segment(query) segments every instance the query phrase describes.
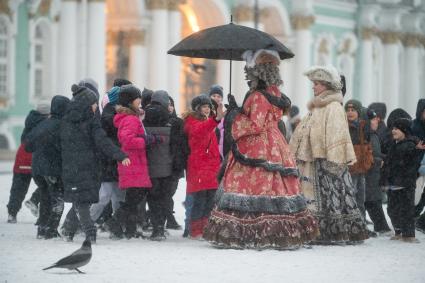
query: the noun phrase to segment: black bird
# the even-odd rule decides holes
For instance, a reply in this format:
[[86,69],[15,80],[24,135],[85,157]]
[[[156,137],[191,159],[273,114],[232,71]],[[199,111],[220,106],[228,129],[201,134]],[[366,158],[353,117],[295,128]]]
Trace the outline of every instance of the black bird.
[[74,269],[80,273],[85,273],[81,271],[78,268],[88,264],[92,256],[91,241],[87,238],[83,243],[81,248],[75,251],[75,252],[68,256],[61,259],[53,265],[43,269],[43,270],[47,270],[53,268],[65,268],[70,270]]

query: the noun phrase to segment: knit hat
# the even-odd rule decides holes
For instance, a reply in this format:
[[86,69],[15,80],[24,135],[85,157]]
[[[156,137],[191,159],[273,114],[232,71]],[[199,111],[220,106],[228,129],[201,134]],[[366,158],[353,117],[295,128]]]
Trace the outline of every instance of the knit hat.
[[387,121],[387,126],[390,130],[393,126],[395,121],[401,118],[406,118],[410,120],[412,120],[412,118],[406,111],[401,108],[396,108],[398,109],[394,109],[389,115]]
[[352,100],[347,101],[344,107],[345,109],[345,111],[347,111],[349,107],[350,107],[356,110],[359,116],[360,117],[362,113],[362,105],[360,101],[354,99],[350,99]]
[[222,87],[219,85],[216,84],[211,86],[208,92],[208,94],[210,97],[214,94],[217,94],[221,96],[222,98],[223,96],[223,87]]
[[324,81],[330,83],[333,89],[337,90],[337,91],[342,89],[341,77],[340,76],[336,68],[331,65],[327,65],[329,66],[313,66],[307,70],[304,74],[305,75],[312,81]]
[[88,88],[81,86],[73,85],[72,91],[73,90],[77,88],[78,88],[78,91],[73,91],[74,97],[73,96],[73,101],[77,103],[83,107],[90,106],[99,102],[96,96],[93,91]]
[[145,88],[144,88],[142,92],[142,100],[141,105],[144,110],[148,104],[149,105],[151,103],[151,99],[153,94],[153,91],[149,89]]
[[212,108],[212,104],[211,100],[209,96],[205,94],[201,94],[201,95],[194,97],[191,103],[191,107],[193,111],[197,111],[202,105],[209,105],[211,109]]
[[126,79],[118,78],[114,80],[113,85],[113,86],[117,86],[120,87],[124,85],[132,84],[132,82]]
[[392,128],[396,128],[403,132],[406,136],[411,134],[411,120],[407,118],[399,118],[394,121]]
[[167,92],[163,90],[158,90],[154,92],[151,99],[151,102],[155,102],[161,105],[167,109],[170,103],[169,96]]
[[86,87],[92,91],[96,96],[98,101],[100,96],[98,90],[98,84],[93,79],[89,78],[86,78],[82,80],[77,84],[80,86],[82,86]]
[[136,86],[132,85],[125,85],[120,87],[119,95],[117,103],[122,106],[127,107],[135,100],[142,97],[140,91]]
[[383,121],[386,117],[386,113],[387,111],[385,103],[375,102],[373,103],[371,103],[368,108],[371,109],[375,111],[378,117],[380,117]]
[[118,101],[120,91],[120,87],[118,86],[113,86],[107,93],[108,99],[108,103],[115,105]]
[[35,110],[38,112],[43,115],[49,115],[50,113],[50,105],[46,103],[40,103],[39,105],[38,103]]
[[373,109],[368,108],[366,114],[367,112],[367,116],[368,120],[371,120],[379,116],[377,114]]

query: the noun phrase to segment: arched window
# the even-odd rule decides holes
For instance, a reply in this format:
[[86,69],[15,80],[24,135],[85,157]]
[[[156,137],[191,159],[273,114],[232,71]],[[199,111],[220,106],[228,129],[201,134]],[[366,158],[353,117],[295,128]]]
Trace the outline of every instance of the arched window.
[[51,55],[49,50],[51,45],[50,38],[50,32],[49,27],[47,23],[42,21],[35,25],[33,36],[32,47],[32,95],[35,100],[39,100],[50,99],[52,91],[50,87],[50,83],[49,79],[50,73],[50,65]]
[[9,78],[8,73],[9,75],[8,62],[9,54],[10,50],[9,49],[9,45],[8,41],[9,35],[8,23],[2,18],[0,18],[0,98],[4,99],[9,97]]

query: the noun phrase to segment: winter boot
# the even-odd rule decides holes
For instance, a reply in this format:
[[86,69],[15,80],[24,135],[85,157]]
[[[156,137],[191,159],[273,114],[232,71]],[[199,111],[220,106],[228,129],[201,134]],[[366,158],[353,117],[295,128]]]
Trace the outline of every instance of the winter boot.
[[124,235],[124,229],[126,225],[127,218],[129,213],[124,204],[122,204],[120,208],[116,210],[116,211],[112,217],[106,223],[110,230],[111,234],[110,238],[115,239],[122,239]]
[[201,239],[203,235],[204,220],[201,218],[202,219],[193,220],[191,221],[190,226],[190,238],[195,239]]
[[189,235],[189,229],[185,229],[182,236],[183,238],[187,238]]
[[153,241],[162,241],[166,239],[165,232],[163,227],[154,227],[153,231],[149,239]]
[[56,230],[58,229],[46,229],[44,239],[60,238],[61,237],[58,231]]
[[138,237],[137,230],[137,216],[132,214],[129,214],[127,217],[126,224],[126,228],[125,235],[127,239],[133,238],[137,238]]
[[41,239],[45,238],[46,234],[46,227],[39,225],[38,225],[37,229],[37,233],[36,237],[37,239]]
[[404,242],[409,243],[420,243],[420,241],[414,237],[403,237],[400,239]]
[[167,217],[167,222],[166,227],[167,229],[176,230],[181,230],[182,228],[182,226],[178,224],[173,214],[172,214]]
[[39,217],[39,210],[38,206],[34,203],[33,203],[31,199],[24,202],[25,205],[30,211],[33,216],[37,218]]
[[18,223],[17,222],[17,218],[15,214],[15,216],[10,214],[8,216],[7,223],[14,224]]

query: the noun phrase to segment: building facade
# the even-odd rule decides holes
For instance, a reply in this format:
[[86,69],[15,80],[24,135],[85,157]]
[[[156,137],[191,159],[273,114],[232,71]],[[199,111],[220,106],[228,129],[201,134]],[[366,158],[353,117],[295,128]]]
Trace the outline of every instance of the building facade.
[[[167,50],[186,36],[205,28],[229,23],[232,14],[235,23],[260,29],[275,36],[294,52],[295,58],[281,62],[281,70],[284,83],[282,89],[305,114],[307,101],[311,98],[311,84],[302,74],[311,65],[333,64],[347,79],[347,98],[358,98],[366,106],[372,102],[386,102],[389,111],[400,106],[413,115],[419,98],[425,98],[425,0],[242,0],[0,0],[0,149],[17,149],[26,114],[39,103],[47,102],[56,94],[71,96],[70,86],[84,77],[90,77],[97,80],[101,94],[110,87],[114,78],[121,77],[128,78],[139,87],[167,90],[174,98],[178,112],[184,111],[193,96],[205,92],[212,83],[220,83],[228,94],[230,73],[228,61],[221,61],[167,56]],[[232,73],[232,92],[240,103],[248,89],[245,82],[242,62],[234,62]]]

